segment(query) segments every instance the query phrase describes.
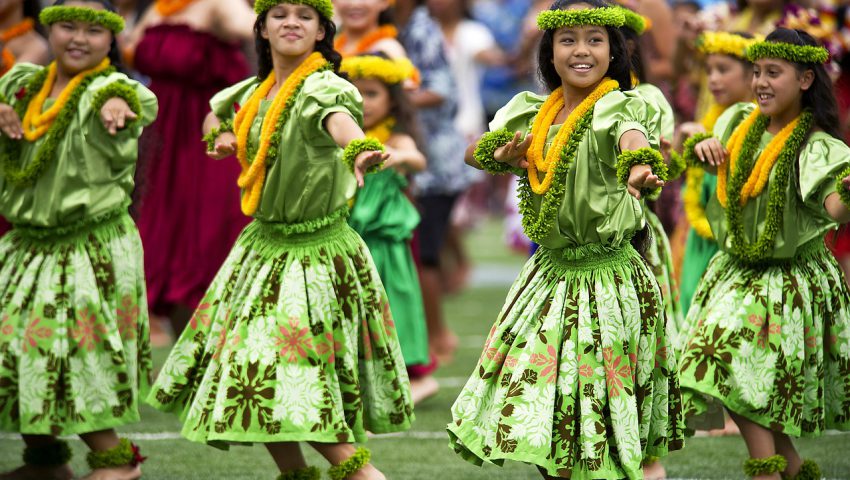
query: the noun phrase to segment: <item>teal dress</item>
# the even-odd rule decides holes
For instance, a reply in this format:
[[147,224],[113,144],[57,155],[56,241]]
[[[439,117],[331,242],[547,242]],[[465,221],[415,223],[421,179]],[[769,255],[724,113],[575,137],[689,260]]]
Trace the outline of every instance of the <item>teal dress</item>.
[[[850,379],[850,296],[841,269],[824,244],[823,234],[837,226],[824,209],[824,200],[834,191],[836,178],[850,163],[850,148],[842,141],[820,131],[810,134],[791,169],[791,178],[781,196],[784,202],[781,224],[767,259],[758,263],[747,263],[735,255],[724,209],[714,195],[708,204],[707,217],[722,252],[715,255],[697,289],[686,323],[690,325],[680,362],[680,376],[686,408],[695,427],[722,425],[719,405],[766,428],[794,436],[818,436],[828,429],[849,430]],[[778,174],[775,167],[762,194],[747,201],[741,214],[745,244],[751,244],[765,231],[770,192]],[[754,106],[742,103],[728,109],[719,119],[713,131],[724,144]],[[766,131],[755,154],[756,159],[773,137]]]
[[[689,231],[685,246],[679,285],[680,291],[680,299],[683,312],[687,313],[699,282],[702,278],[711,259],[720,249],[714,239],[701,237],[692,227]],[[717,176],[706,172],[703,176],[700,186],[700,203],[704,209],[711,198],[716,194]],[[683,330],[688,329],[684,326]]]
[[[631,236],[645,224],[644,207],[617,181],[616,166],[619,139],[625,131],[636,130],[648,134],[644,124],[651,106],[632,93],[615,91],[597,101],[591,124],[580,141],[575,161],[566,174],[564,195],[548,232],[538,239],[541,246],[528,261],[511,288],[504,305],[488,336],[479,362],[452,408],[453,421],[448,427],[451,445],[460,456],[476,464],[512,460],[533,464],[551,475],[582,479],[642,479],[642,461],[649,456],[665,456],[669,451],[681,448],[684,428],[675,359],[669,352],[661,295],[650,268],[630,243]],[[528,132],[545,98],[525,91],[514,97],[495,117],[489,128]],[[548,133],[548,146],[559,127],[554,125]],[[541,196],[533,195],[534,210],[540,208]],[[651,144],[658,141],[649,133]]]
[[[409,385],[387,297],[366,245],[346,221],[349,202],[357,190],[354,176],[341,160],[342,153],[323,125],[329,114],[342,112],[361,122],[361,101],[357,88],[328,70],[310,75],[290,103],[290,114],[283,127],[277,157],[267,159],[265,183],[254,220],[245,228],[174,347],[152,389],[147,401],[160,410],[178,412],[183,423],[182,434],[190,440],[225,448],[232,442],[278,442],[311,441],[329,443],[366,441],[366,432],[383,433],[407,430],[413,419]],[[244,106],[261,81],[253,77],[217,93],[210,102],[213,112],[222,120],[233,119],[239,104]],[[250,129],[248,153],[252,159],[271,101],[263,101]]]
[[[157,101],[151,91],[121,73],[105,73],[93,79],[82,95],[66,132],[58,141],[55,157],[48,159],[44,170],[30,186],[17,186],[9,182],[0,170],[0,214],[13,224],[13,230],[0,239],[0,330],[0,430],[29,434],[66,435],[93,432],[140,421],[138,406],[150,383],[151,364],[142,247],[137,228],[127,212],[133,190],[139,137],[143,127],[156,119]],[[107,132],[93,103],[98,91],[115,83],[130,87],[140,103],[139,120],[113,136]],[[16,95],[43,67],[22,62],[0,79],[0,94],[15,103]],[[31,142],[21,139],[21,167],[30,165],[49,134]],[[4,138],[0,148],[7,148],[9,140]],[[54,103],[48,98],[45,109]]]
[[[651,209],[647,208],[645,212],[647,225],[651,235],[651,241],[644,255],[652,270],[662,294],[670,335],[676,337],[683,320],[683,312],[679,299],[679,292],[673,267],[672,252],[668,237],[659,218]],[[669,139],[673,139],[675,118],[672,108],[659,88],[647,83],[643,83],[636,86],[633,90],[654,107],[653,111],[658,112],[658,121],[654,123],[656,128],[655,135]],[[648,120],[649,128],[652,124],[652,120]]]
[[348,222],[365,241],[385,287],[406,366],[429,364],[428,336],[421,290],[417,271],[410,248],[410,242],[413,232],[420,220],[419,213],[404,193],[408,183],[406,177],[391,169],[386,169],[366,177],[364,186],[358,193]]

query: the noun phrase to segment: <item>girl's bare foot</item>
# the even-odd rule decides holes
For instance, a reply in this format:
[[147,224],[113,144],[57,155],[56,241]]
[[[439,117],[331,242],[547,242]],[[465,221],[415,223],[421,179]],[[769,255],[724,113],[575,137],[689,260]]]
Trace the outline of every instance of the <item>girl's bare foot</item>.
[[348,477],[348,479],[353,480],[386,480],[386,477],[376,468],[370,463],[366,465],[355,473]]
[[126,466],[96,469],[83,478],[83,480],[136,480],[141,478],[141,469],[140,465],[132,466],[127,464]]
[[424,400],[433,396],[439,391],[439,384],[433,376],[429,375],[427,376],[410,380],[411,394],[414,405],[418,404]]
[[440,365],[446,365],[452,362],[459,343],[459,339],[454,333],[447,329],[442,330],[429,337],[429,344],[434,355]]
[[0,480],[70,480],[74,478],[74,474],[69,464],[65,464],[54,467],[45,467],[29,465],[22,466],[10,472],[0,473]]
[[662,480],[666,479],[666,471],[664,467],[659,460],[654,462],[644,465],[643,469],[644,479],[647,480]]

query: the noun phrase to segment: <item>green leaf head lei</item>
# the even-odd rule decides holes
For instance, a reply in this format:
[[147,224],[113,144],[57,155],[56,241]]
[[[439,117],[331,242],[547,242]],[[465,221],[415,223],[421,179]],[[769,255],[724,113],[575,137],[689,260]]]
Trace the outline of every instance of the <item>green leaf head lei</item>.
[[649,19],[628,8],[619,6],[617,8],[621,9],[624,16],[624,22],[623,27],[627,28],[635,32],[637,35],[641,35],[649,29],[650,25]]
[[333,20],[334,12],[333,5],[331,0],[257,0],[254,5],[254,10],[258,15],[262,15],[269,11],[272,8],[282,3],[286,3],[310,6],[317,10],[321,16],[331,21]]
[[76,6],[56,5],[42,10],[39,16],[39,21],[44,25],[48,27],[53,24],[62,21],[79,21],[89,23],[98,24],[110,30],[115,34],[119,33],[124,30],[125,24],[124,19],[116,13],[105,9],[100,10],[89,8]]
[[828,50],[824,47],[807,45],[797,45],[789,43],[768,41],[762,41],[754,44],[747,48],[746,52],[747,58],[751,63],[763,58],[779,58],[793,63],[810,64],[823,64],[828,62],[830,58]]
[[598,7],[600,8],[576,9],[564,9],[546,10],[540,13],[537,17],[537,26],[541,31],[554,30],[565,27],[587,26],[590,25],[599,26],[622,27],[626,21],[624,14],[621,7]]

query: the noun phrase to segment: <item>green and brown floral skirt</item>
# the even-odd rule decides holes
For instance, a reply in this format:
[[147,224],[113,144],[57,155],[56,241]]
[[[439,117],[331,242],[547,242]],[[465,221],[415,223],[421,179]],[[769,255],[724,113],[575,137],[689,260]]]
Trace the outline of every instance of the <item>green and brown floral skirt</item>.
[[378,434],[409,429],[413,417],[408,380],[386,296],[370,255],[362,241],[341,216],[292,226],[255,221],[246,227],[169,356],[147,400],[158,409],[179,412],[184,425],[182,433],[188,439],[225,448],[228,443],[249,442],[315,441],[328,443],[365,441],[367,430]]
[[743,264],[727,253],[718,253],[711,262],[699,286],[688,315],[688,324],[692,325],[680,363],[680,375],[689,426],[704,428],[722,424],[718,402],[727,409],[769,429],[795,436],[817,436],[827,429],[850,430],[850,296],[840,268],[820,239],[805,245],[793,261],[754,267]]
[[106,429],[139,421],[139,397],[147,393],[151,368],[142,245],[135,225],[126,212],[118,212],[72,230],[15,228],[0,240],[0,430],[32,434],[78,434]]
[[656,214],[646,209],[647,226],[652,236],[652,240],[644,256],[647,261],[660,289],[667,319],[668,333],[672,345],[678,348],[681,327],[684,323],[679,298],[679,292],[676,282],[673,268],[671,247],[666,233],[660,220]]
[[505,305],[489,335],[477,367],[452,408],[453,422],[448,426],[451,446],[464,458],[479,465],[485,461],[500,464],[506,459],[534,464],[552,475],[581,479],[642,478],[642,461],[649,456],[662,456],[683,446],[684,425],[675,362],[665,331],[665,318],[659,290],[646,263],[629,244],[620,248],[588,245],[574,249],[552,250],[542,247],[527,263],[507,296]]

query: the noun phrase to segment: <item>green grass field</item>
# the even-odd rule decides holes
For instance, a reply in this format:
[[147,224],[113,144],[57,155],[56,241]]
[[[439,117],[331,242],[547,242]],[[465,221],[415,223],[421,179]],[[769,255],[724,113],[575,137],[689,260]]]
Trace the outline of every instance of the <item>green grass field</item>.
[[[374,437],[367,445],[373,452],[374,464],[391,479],[418,480],[531,479],[539,477],[533,468],[520,464],[509,464],[502,468],[491,466],[480,468],[467,464],[449,450],[444,427],[450,419],[450,407],[474,365],[489,327],[499,310],[507,290],[508,284],[496,285],[519,269],[524,259],[511,254],[503,247],[499,225],[488,223],[471,235],[470,252],[481,268],[473,278],[473,285],[462,294],[450,298],[444,307],[448,320],[461,338],[461,347],[454,363],[439,370],[437,375],[442,385],[440,393],[416,408],[417,420],[412,431],[396,436]],[[145,478],[170,480],[209,479],[259,480],[276,478],[275,466],[262,446],[236,447],[227,452],[186,441],[179,437],[180,425],[176,417],[145,408],[142,412],[142,423],[125,427],[120,430],[138,442],[149,459],[144,466]],[[747,454],[741,437],[697,437],[689,440],[684,451],[674,453],[664,460],[670,478],[689,478],[712,479],[744,478],[740,466]],[[817,439],[796,442],[803,455],[819,462],[827,478],[850,479],[850,434],[833,434]],[[0,438],[0,472],[19,464],[23,444],[13,435],[3,434]],[[85,472],[83,443],[71,441],[76,453],[73,464],[78,475]],[[307,447],[307,460],[324,468],[325,462]],[[154,354],[156,367],[163,363],[168,349],[157,349]]]

